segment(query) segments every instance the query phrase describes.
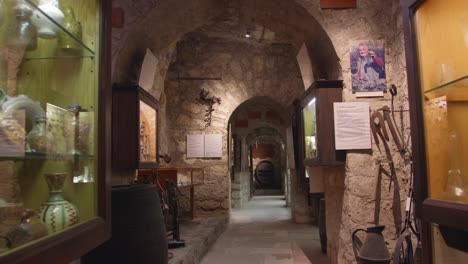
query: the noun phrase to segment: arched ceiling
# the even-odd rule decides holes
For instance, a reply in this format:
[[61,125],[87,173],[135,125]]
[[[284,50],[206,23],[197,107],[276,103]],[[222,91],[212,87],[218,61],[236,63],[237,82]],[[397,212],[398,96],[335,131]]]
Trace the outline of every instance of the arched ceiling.
[[340,68],[337,55],[329,37],[317,21],[305,10],[293,1],[287,0],[195,0],[191,1],[181,0],[160,0],[158,4],[150,11],[142,21],[133,27],[127,39],[122,46],[117,59],[113,80],[117,82],[126,81],[135,64],[135,58],[141,61],[141,54],[149,47],[157,56],[162,54],[175,45],[180,38],[187,33],[199,30],[216,36],[216,29],[220,29],[219,33],[226,35],[222,29],[229,29],[231,36],[240,38],[247,29],[252,30],[253,36],[260,42],[270,42],[277,45],[283,45],[287,44],[299,49],[302,43],[306,43],[316,79],[335,79],[339,77]]
[[260,112],[264,114],[268,112],[272,112],[277,114],[279,118],[279,122],[285,126],[289,125],[291,121],[291,117],[287,108],[270,97],[266,96],[256,96],[241,103],[233,112],[230,117],[229,122],[232,123],[235,119],[240,118],[248,118],[249,112]]

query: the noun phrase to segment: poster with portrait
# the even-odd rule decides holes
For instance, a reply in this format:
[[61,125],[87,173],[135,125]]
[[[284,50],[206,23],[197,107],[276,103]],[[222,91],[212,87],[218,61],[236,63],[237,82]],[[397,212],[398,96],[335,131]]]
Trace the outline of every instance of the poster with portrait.
[[383,96],[383,92],[386,88],[385,56],[384,40],[366,40],[364,41],[357,41],[352,43],[350,55],[352,88],[353,93],[355,93],[357,97],[376,96]]

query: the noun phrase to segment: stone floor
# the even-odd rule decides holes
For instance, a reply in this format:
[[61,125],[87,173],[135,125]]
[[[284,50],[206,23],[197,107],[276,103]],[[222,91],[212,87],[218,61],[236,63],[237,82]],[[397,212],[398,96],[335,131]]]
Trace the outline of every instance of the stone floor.
[[320,252],[320,243],[317,227],[310,225],[302,225],[291,223],[290,209],[285,207],[285,202],[281,196],[256,196],[251,200],[246,208],[240,209],[233,209],[231,213],[230,223],[227,229],[219,238],[203,259],[201,264],[304,264],[308,263],[319,264],[324,264],[328,263],[326,256]]
[[[221,216],[217,217],[213,217],[191,220],[180,220],[180,238],[186,242],[186,246],[181,248],[171,249],[169,251],[170,258],[168,264],[195,264],[199,263],[208,250],[226,228],[228,223],[228,216]],[[171,235],[168,239],[172,239]]]

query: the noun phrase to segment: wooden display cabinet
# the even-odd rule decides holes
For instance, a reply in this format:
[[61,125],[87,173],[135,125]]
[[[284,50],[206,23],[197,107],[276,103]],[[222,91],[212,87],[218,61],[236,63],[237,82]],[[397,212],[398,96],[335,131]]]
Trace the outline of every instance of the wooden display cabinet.
[[135,84],[121,84],[113,86],[113,110],[112,141],[113,167],[123,169],[154,168],[158,167],[157,130],[157,125],[159,102],[141,87]]
[[309,87],[300,100],[295,101],[295,105],[297,152],[297,156],[299,160],[299,169],[305,174],[304,166],[332,166],[343,165],[345,157],[344,151],[335,151],[333,110],[333,102],[342,102],[342,81],[330,81],[322,80],[315,82]]
[[[111,1],[89,0],[59,0],[60,6],[42,5],[45,1],[19,0],[7,0],[0,3],[0,74],[0,174],[0,238],[0,263],[70,263],[110,238],[110,140],[111,136],[110,41],[110,13]],[[40,213],[41,236],[32,236],[24,225],[30,225],[25,220],[20,227],[21,217],[27,208],[35,212],[26,214],[32,219]],[[59,201],[58,194],[76,207],[77,215],[59,208],[46,211],[45,201]],[[58,188],[50,182],[46,184],[45,175],[52,175],[63,188]],[[60,225],[60,215],[73,217]],[[53,14],[65,14],[65,22],[53,20],[62,18]],[[64,214],[53,215],[56,210]]]
[[466,22],[468,15],[468,2],[464,0],[445,1],[439,0],[402,0],[404,23],[411,122],[411,134],[413,150],[415,198],[416,217],[422,222],[421,233],[424,263],[468,263],[468,183],[468,163],[464,162],[468,156],[468,126],[466,120],[468,113],[468,58]]

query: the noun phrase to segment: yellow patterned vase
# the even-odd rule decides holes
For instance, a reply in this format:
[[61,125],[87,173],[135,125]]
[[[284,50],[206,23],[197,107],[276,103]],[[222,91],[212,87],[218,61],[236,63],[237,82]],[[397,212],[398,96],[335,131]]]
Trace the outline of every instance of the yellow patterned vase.
[[67,201],[62,197],[63,187],[67,173],[51,173],[49,174],[44,174],[49,188],[49,197],[47,201],[43,203],[40,213],[40,218],[46,225],[50,234],[63,230],[74,225],[78,223],[79,219],[78,211],[74,205]]

